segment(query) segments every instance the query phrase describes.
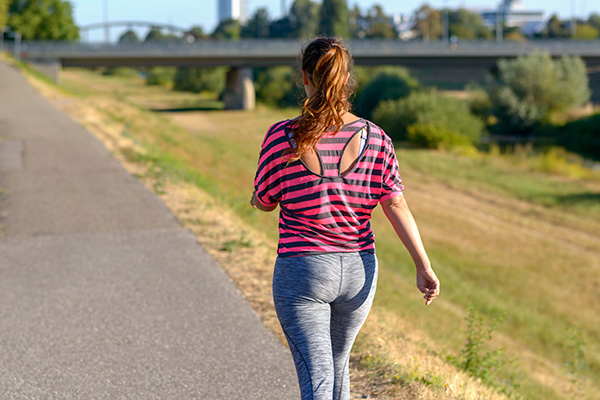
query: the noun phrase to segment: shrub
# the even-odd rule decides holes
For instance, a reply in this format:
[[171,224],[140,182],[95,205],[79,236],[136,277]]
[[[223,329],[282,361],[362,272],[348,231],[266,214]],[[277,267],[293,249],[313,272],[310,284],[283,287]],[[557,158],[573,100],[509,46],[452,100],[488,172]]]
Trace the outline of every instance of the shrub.
[[419,147],[430,148],[442,148],[449,149],[464,146],[471,144],[470,140],[465,136],[452,130],[445,126],[435,122],[418,122],[407,127],[407,134],[409,141]]
[[365,84],[363,89],[358,92],[355,102],[355,109],[358,114],[368,119],[372,118],[372,113],[380,102],[387,100],[396,100],[408,96],[410,93],[419,88],[419,84],[418,80],[410,75],[407,69],[400,67],[379,69],[379,70],[370,81]]
[[212,92],[216,94],[220,94],[224,90],[226,77],[226,68],[222,67],[205,68],[195,67],[182,67],[178,68],[174,78],[173,90],[186,91],[197,93],[204,91]]
[[466,319],[467,325],[465,343],[458,357],[449,356],[448,361],[465,371],[470,375],[481,380],[485,383],[497,388],[500,393],[506,394],[510,398],[520,398],[518,394],[520,376],[512,364],[516,361],[507,359],[504,354],[504,349],[492,349],[489,343],[496,328],[502,321],[505,313],[498,315],[491,321],[484,319],[481,313],[472,306]]
[[498,65],[497,77],[488,79],[486,88],[494,108],[494,113],[498,117],[500,124],[499,128],[505,133],[530,133],[538,123],[548,120],[553,113],[563,112],[584,104],[590,97],[585,63],[578,57],[563,57],[554,61],[547,53],[535,53],[512,60],[501,60]]
[[151,67],[146,70],[146,85],[167,85],[172,84],[175,73],[175,67]]
[[477,85],[469,84],[466,88],[469,93],[469,106],[472,113],[476,116],[480,118],[488,124],[490,123],[491,118],[493,114],[492,104],[489,96],[487,92]]
[[483,129],[483,122],[471,114],[467,102],[459,99],[441,96],[436,90],[423,92],[414,92],[404,99],[383,101],[375,110],[373,116],[374,121],[382,127],[393,140],[409,140],[418,146],[432,148],[451,148],[463,145],[479,143]]
[[272,67],[258,71],[255,82],[256,98],[263,103],[280,107],[288,107],[298,105],[298,100],[302,93],[301,89],[296,83],[296,77],[294,71],[291,67]]
[[127,78],[133,78],[139,76],[139,71],[133,68],[127,67],[107,67],[102,71],[102,75],[109,76],[115,76]]
[[556,133],[559,144],[569,150],[594,159],[600,160],[600,112],[591,116],[567,123],[562,127],[557,129]]

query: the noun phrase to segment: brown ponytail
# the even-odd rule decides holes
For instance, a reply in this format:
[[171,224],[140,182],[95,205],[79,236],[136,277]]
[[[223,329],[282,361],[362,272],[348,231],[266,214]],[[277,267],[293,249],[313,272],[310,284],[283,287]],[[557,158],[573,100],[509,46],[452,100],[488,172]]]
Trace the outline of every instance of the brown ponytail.
[[312,150],[325,132],[332,131],[335,135],[344,125],[341,115],[350,110],[349,98],[354,90],[354,81],[352,77],[348,78],[352,68],[353,62],[348,50],[338,38],[316,38],[306,46],[302,53],[302,70],[306,72],[310,81],[317,91],[305,100],[301,116],[296,119],[293,135],[296,144],[295,155],[289,159],[290,162],[299,159],[303,154]]

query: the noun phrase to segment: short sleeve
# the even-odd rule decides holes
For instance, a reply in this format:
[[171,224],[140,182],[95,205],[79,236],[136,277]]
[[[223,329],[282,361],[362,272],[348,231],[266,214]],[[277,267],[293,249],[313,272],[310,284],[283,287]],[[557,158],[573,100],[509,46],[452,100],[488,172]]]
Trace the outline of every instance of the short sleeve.
[[275,132],[280,125],[279,123],[273,125],[268,131],[263,141],[259,157],[258,166],[254,181],[254,188],[257,200],[262,204],[266,206],[273,206],[278,203],[277,199],[273,197],[273,189],[276,184],[277,177],[275,168],[278,163],[274,160],[275,147],[274,144],[276,143],[275,136]]
[[384,135],[383,156],[383,160],[384,164],[382,180],[382,193],[379,201],[381,203],[395,196],[403,196],[404,187],[402,184],[402,180],[399,175],[398,168],[398,164],[393,145],[390,138]]

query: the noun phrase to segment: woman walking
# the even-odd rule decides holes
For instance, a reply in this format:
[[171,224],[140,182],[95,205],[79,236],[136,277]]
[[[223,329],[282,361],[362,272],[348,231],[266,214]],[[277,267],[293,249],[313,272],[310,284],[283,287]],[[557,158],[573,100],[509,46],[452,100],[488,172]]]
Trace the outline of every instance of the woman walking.
[[342,42],[335,38],[317,38],[308,44],[302,52],[302,75],[307,98],[300,116],[292,120],[279,121],[270,127],[262,144],[251,203],[257,209],[269,212],[280,206],[278,255],[275,265],[273,281],[273,294],[276,311],[293,356],[303,400],[349,400],[349,354],[355,339],[370,310],[376,286],[377,270],[373,232],[370,225],[371,212],[379,203],[416,264],[417,288],[424,294],[425,304],[429,305],[439,294],[439,282],[431,266],[416,225],[403,196],[404,187],[398,174],[398,165],[391,140],[381,128],[350,113],[349,98],[353,91],[352,58]]

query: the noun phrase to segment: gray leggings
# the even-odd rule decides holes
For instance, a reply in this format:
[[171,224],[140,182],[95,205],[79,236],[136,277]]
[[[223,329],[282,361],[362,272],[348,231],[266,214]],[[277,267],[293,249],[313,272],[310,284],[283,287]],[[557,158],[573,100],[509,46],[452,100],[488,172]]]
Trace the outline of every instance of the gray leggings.
[[292,353],[299,381],[302,400],[350,400],[349,381],[349,356],[353,343],[371,308],[377,280],[377,261],[375,254],[367,252],[356,252],[352,253],[331,253],[276,259],[273,281],[273,293],[276,312]]

